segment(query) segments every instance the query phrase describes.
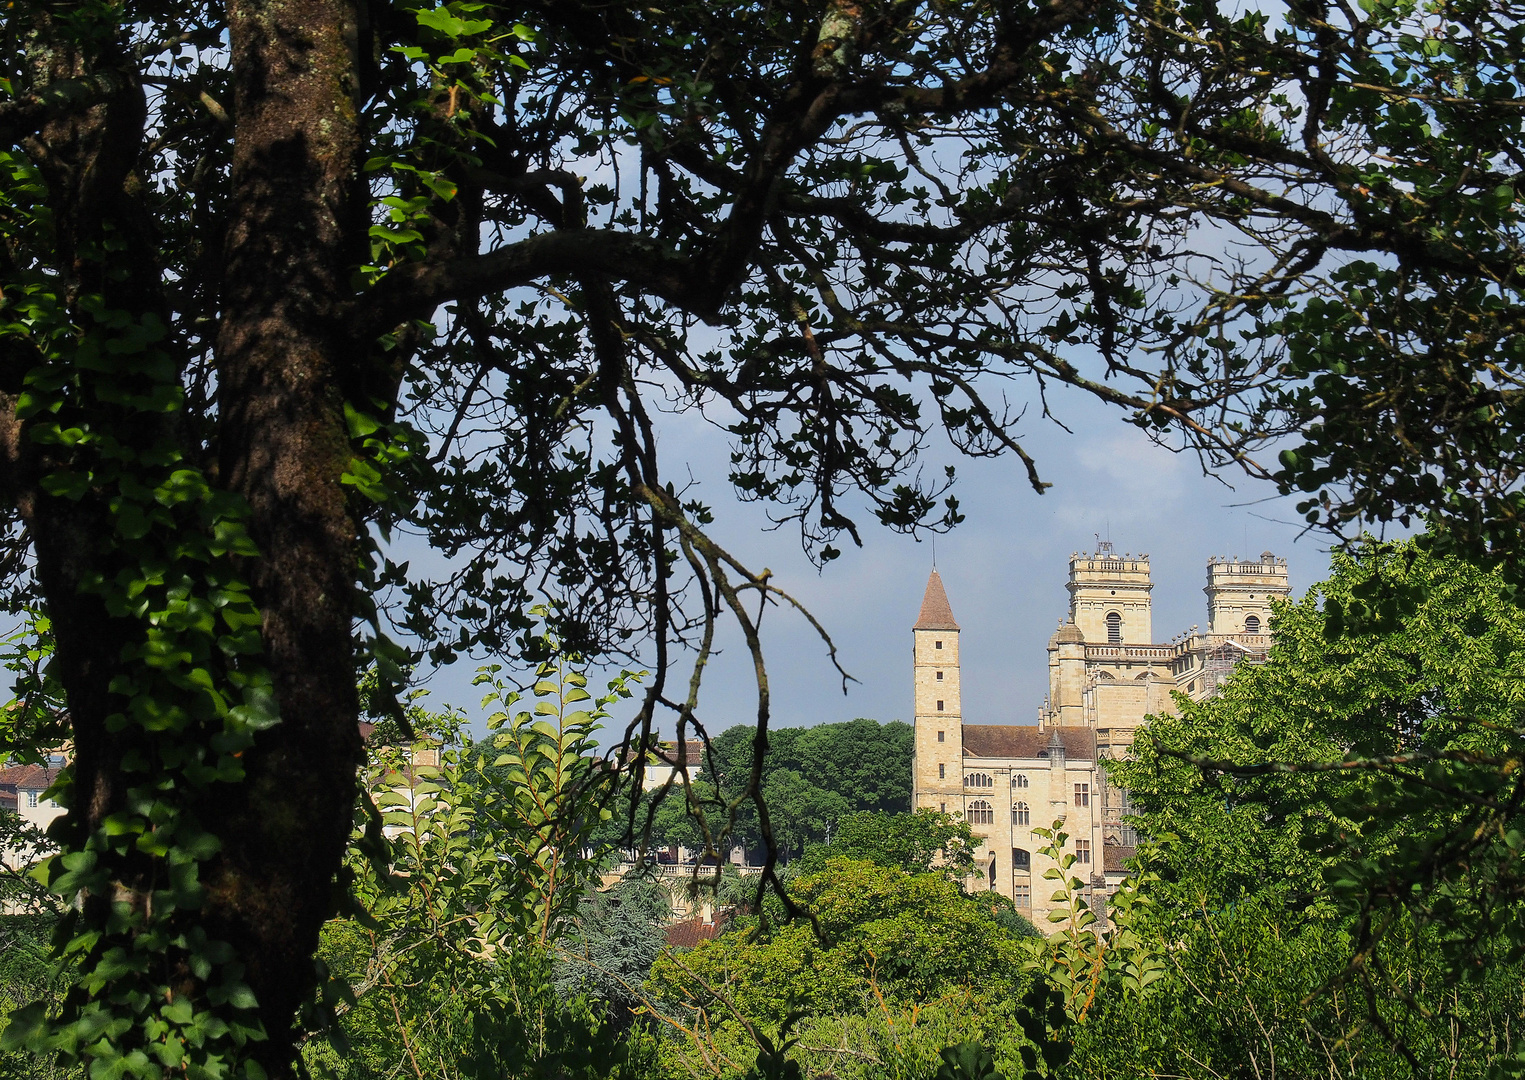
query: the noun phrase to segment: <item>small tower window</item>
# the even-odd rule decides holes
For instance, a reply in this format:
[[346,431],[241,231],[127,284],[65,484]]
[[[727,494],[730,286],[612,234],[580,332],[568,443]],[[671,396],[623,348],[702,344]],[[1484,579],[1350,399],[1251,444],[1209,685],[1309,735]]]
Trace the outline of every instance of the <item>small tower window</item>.
[[946,779],[945,767],[946,768],[945,764],[941,763],[939,765],[939,779]]
[[937,741],[941,743],[945,741],[945,731],[937,731]]
[[943,681],[944,677],[944,673],[940,670],[936,672],[936,681]]
[[1077,860],[1080,864],[1087,865],[1091,864],[1092,860],[1092,853],[1091,842],[1088,840],[1076,840],[1076,850]]
[[941,698],[936,701],[936,711],[944,711],[944,702]]
[[1122,618],[1119,612],[1109,612],[1105,618],[1107,630],[1107,639],[1109,644],[1120,644],[1122,640]]
[[1088,807],[1090,803],[1089,783],[1076,783],[1074,786],[1074,805],[1078,807]]
[[934,642],[934,648],[937,650],[943,650],[943,643],[940,639]]
[[1018,801],[1014,804],[1012,813],[1013,825],[1016,826],[1025,827],[1030,825],[1030,809],[1027,803]]
[[1251,634],[1260,634],[1261,624],[1258,616],[1252,614],[1246,617],[1245,622],[1245,632]]

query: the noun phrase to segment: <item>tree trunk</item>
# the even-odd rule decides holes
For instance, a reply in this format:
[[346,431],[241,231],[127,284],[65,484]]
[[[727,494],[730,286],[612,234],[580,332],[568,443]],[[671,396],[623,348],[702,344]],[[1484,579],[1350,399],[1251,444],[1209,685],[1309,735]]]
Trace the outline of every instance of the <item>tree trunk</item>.
[[246,761],[247,780],[237,787],[215,831],[224,838],[224,858],[208,881],[211,928],[251,961],[247,980],[257,996],[270,1042],[257,1054],[272,1071],[289,1068],[293,1013],[313,982],[312,958],[347,838],[360,745],[352,628],[357,526],[340,480],[351,457],[343,404],[368,348],[337,337],[333,309],[350,292],[349,275],[363,254],[366,235],[357,115],[357,8],[345,0],[294,3],[232,0],[228,9],[234,76],[234,150],[223,313],[218,342],[220,464],[224,483],[250,503],[250,531],[262,554],[247,570],[262,619],[265,660],[273,679],[282,723],[260,735]]

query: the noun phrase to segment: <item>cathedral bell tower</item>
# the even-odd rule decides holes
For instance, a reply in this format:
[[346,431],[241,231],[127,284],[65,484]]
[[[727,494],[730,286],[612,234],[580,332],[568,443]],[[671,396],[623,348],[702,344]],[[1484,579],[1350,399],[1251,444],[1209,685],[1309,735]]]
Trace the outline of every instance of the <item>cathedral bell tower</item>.
[[919,616],[913,630],[914,713],[913,810],[922,807],[958,814],[963,811],[963,759],[959,648],[959,630],[938,572],[934,569],[929,577]]
[[1291,593],[1286,559],[1265,551],[1258,560],[1215,558],[1209,560],[1207,593],[1209,610],[1209,634],[1269,634],[1272,602],[1287,599]]
[[1110,542],[1100,541],[1095,553],[1076,553],[1071,556],[1067,589],[1071,596],[1070,619],[1081,632],[1087,644],[1108,644],[1148,645],[1153,643],[1150,596],[1152,585],[1148,554],[1115,554]]

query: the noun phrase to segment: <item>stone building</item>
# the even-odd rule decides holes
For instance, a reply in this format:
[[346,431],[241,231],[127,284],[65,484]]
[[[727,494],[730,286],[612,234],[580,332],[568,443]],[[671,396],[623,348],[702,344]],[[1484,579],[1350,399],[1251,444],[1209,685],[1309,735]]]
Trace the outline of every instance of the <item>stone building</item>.
[[1069,566],[1069,612],[1048,643],[1049,691],[1034,725],[966,723],[961,704],[960,630],[938,572],[932,571],[913,633],[914,728],[913,805],[962,814],[985,843],[981,851],[983,885],[1006,895],[1042,925],[1056,884],[1042,875],[1055,864],[1038,851],[1048,843],[1031,831],[1062,820],[1067,850],[1078,857],[1071,873],[1087,882],[1087,892],[1102,896],[1119,882],[1135,846],[1126,791],[1108,782],[1103,761],[1127,753],[1136,731],[1150,714],[1175,712],[1178,692],[1196,700],[1211,695],[1238,662],[1262,662],[1270,646],[1269,625],[1273,602],[1290,596],[1286,561],[1267,553],[1252,561],[1210,559],[1207,567],[1208,630],[1195,627],[1163,644],[1153,641],[1150,599],[1152,588],[1148,555],[1117,554],[1104,542],[1095,553],[1073,553]]

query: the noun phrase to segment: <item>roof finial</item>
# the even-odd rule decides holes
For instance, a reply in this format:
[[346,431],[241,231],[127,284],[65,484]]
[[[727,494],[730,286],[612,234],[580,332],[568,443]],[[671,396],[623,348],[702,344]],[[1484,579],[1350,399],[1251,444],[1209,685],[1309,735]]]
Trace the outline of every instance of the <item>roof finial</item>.
[[936,536],[932,537],[932,554],[933,570],[937,570]]

